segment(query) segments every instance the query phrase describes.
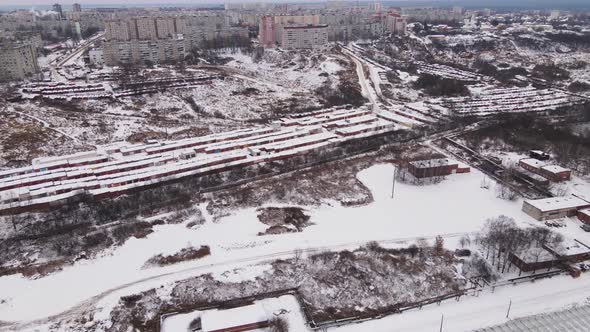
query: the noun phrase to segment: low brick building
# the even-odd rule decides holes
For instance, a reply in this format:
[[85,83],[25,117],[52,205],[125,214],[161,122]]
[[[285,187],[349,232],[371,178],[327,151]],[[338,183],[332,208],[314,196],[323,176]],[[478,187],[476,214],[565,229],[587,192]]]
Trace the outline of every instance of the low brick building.
[[577,216],[579,220],[588,225],[590,225],[590,208],[586,209],[583,209],[579,210]]
[[450,175],[454,173],[467,173],[471,171],[469,167],[452,160],[445,158],[441,158],[439,159],[435,159],[412,161],[408,163],[408,171],[414,176],[419,179],[424,178],[443,176]]
[[541,269],[546,269],[559,266],[561,264],[569,264],[581,262],[590,259],[590,247],[583,243],[577,240],[568,239],[558,246],[554,247],[547,245],[543,245],[540,247],[533,247],[522,250],[519,252],[510,252],[509,257],[511,263],[518,267],[523,272],[528,272]]
[[540,174],[550,180],[554,182],[559,182],[566,181],[570,180],[571,176],[571,170],[557,165],[551,165],[547,166],[540,167]]
[[537,159],[533,158],[525,158],[519,160],[519,166],[530,172],[537,174],[539,173],[539,169],[544,166],[546,165],[546,163]]
[[565,168],[558,165],[552,165],[548,164],[544,161],[533,158],[525,158],[519,160],[519,166],[528,171],[539,175],[544,177],[549,180],[555,182],[568,181],[571,177],[571,170]]

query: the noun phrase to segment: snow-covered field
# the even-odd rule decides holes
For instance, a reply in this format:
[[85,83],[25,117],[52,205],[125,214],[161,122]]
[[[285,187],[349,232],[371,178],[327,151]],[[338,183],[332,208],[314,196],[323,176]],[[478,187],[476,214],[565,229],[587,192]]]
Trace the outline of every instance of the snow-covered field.
[[[56,273],[33,281],[18,275],[0,277],[0,288],[3,289],[0,302],[0,320],[13,321],[37,319],[56,314],[75,306],[84,300],[107,291],[99,306],[109,307],[115,304],[120,296],[155,287],[163,283],[185,278],[196,273],[214,272],[218,274],[250,264],[291,255],[295,248],[318,250],[353,248],[372,240],[382,241],[386,245],[401,246],[410,244],[418,238],[445,234],[448,246],[452,246],[461,234],[479,230],[487,218],[502,214],[515,218],[520,224],[532,224],[536,222],[519,210],[522,202],[511,202],[497,199],[492,185],[489,190],[479,188],[483,175],[474,169],[470,174],[453,175],[438,185],[416,186],[396,182],[395,195],[391,198],[393,165],[383,163],[360,172],[357,177],[373,192],[374,202],[364,206],[347,208],[329,202],[318,208],[309,208],[313,225],[302,232],[261,237],[256,235],[267,227],[257,220],[255,208],[240,210],[216,223],[206,214],[206,224],[189,230],[183,224],[154,226],[155,232],[142,239],[131,238],[124,245],[97,259],[79,262]],[[172,254],[189,245],[210,245],[212,254],[202,259],[161,268],[141,269],[147,258],[159,253]],[[51,301],[37,301],[41,297]]]

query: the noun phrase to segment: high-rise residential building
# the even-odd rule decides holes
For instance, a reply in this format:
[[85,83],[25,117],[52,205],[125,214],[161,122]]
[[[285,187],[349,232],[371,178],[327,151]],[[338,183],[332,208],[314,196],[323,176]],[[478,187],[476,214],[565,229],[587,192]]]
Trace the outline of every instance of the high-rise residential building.
[[259,33],[259,40],[261,45],[266,48],[270,48],[276,46],[276,37],[275,39],[276,30],[275,32],[276,27],[274,23],[274,18],[271,16],[264,16],[260,18]]
[[61,4],[57,3],[55,3],[54,5],[53,3],[52,9],[57,15],[59,20],[63,20],[64,18],[64,16]]
[[103,60],[108,65],[115,65],[123,63],[156,63],[176,61],[184,59],[185,53],[185,42],[183,34],[185,31],[186,25],[183,18],[177,17],[139,17],[132,18],[106,21],[105,26],[105,37],[106,41],[103,45]]
[[75,12],[79,12],[83,11],[81,9],[81,5],[78,3],[74,3],[72,6],[72,11]]
[[130,63],[144,64],[149,63],[153,64],[178,61],[183,59],[185,55],[185,43],[181,34],[177,38],[146,40],[140,40],[136,39],[127,41],[106,41],[103,45],[103,61],[108,65],[116,65]]
[[325,46],[328,42],[328,25],[292,25],[282,27],[281,47],[285,49],[311,49]]
[[118,40],[123,41],[132,40],[128,22],[123,20],[110,20],[105,22],[105,40]]
[[446,8],[424,7],[402,7],[401,14],[418,21],[437,21],[441,20],[452,21],[458,22],[463,20],[463,8],[461,7]]
[[110,20],[105,23],[105,29],[104,60],[107,65],[114,65],[118,63],[133,62],[150,62],[154,63],[178,60],[183,60],[186,51],[208,40],[219,39],[226,40],[232,38],[248,38],[248,29],[230,26],[224,15],[213,14],[211,15],[200,15],[184,17],[166,16],[135,17],[123,19]]
[[368,4],[368,8],[370,11],[379,12],[382,10],[382,4],[379,2],[373,2]]
[[105,22],[105,39],[112,40],[126,41],[135,39],[142,40],[153,40],[173,37],[178,34],[184,34],[186,27],[185,19],[180,17],[140,17],[127,19],[111,20]]
[[399,35],[405,35],[407,26],[407,18],[403,17],[396,13],[388,13],[385,19],[385,29],[391,33]]
[[265,47],[273,47],[277,44],[282,44],[283,28],[287,26],[314,25],[320,25],[320,15],[278,15],[276,16],[264,16],[260,18],[259,31],[259,37],[261,44]]
[[32,44],[17,43],[7,40],[0,40],[0,81],[21,80],[31,76],[39,72],[39,68],[37,60],[37,52]]

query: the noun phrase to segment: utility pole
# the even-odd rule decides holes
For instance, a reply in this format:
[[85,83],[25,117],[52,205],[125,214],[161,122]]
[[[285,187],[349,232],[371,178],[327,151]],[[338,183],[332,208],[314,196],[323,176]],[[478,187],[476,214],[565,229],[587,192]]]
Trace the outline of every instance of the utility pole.
[[393,176],[392,187],[391,198],[395,197],[394,196],[395,184],[396,172],[396,168],[394,165]]
[[443,330],[443,324],[444,318],[444,314],[441,314],[441,322],[439,332],[442,332]]
[[511,304],[512,302],[510,298],[509,306],[507,311],[506,318],[509,318],[509,315],[511,307]]

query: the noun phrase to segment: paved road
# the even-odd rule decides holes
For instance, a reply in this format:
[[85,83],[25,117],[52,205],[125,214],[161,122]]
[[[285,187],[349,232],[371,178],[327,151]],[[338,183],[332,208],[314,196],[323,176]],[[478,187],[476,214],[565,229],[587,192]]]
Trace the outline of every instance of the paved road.
[[57,61],[56,66],[56,67],[60,67],[64,65],[69,61],[80,56],[84,52],[97,40],[103,36],[103,33],[98,33],[98,34],[78,45],[76,49],[70,53],[65,55],[63,59]]

